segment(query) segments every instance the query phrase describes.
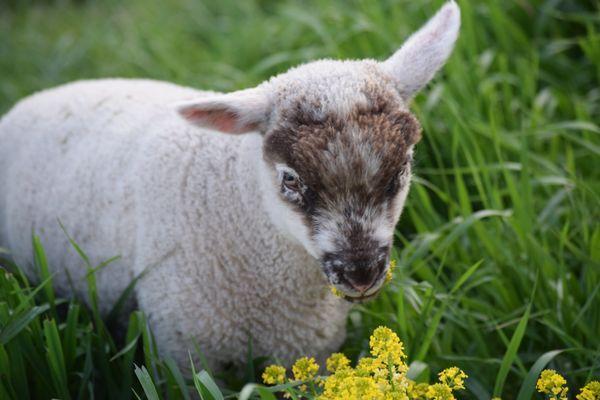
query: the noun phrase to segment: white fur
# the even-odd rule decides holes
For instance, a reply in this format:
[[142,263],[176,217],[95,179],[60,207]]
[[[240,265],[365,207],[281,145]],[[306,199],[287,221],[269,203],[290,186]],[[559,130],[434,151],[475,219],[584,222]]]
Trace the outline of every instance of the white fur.
[[[300,215],[296,212],[287,204],[281,200],[276,186],[272,185],[273,175],[264,161],[260,160],[258,167],[260,176],[261,187],[263,195],[263,205],[272,222],[285,237],[303,246],[308,253],[316,259],[320,257],[321,253],[312,240],[306,226],[303,222]],[[278,165],[280,170],[293,170],[282,165]],[[274,181],[278,182],[279,178]]]
[[[0,158],[3,168],[0,172],[3,194],[3,218],[0,222],[0,242],[11,250],[20,265],[27,266],[31,261],[30,232],[40,233],[52,267],[58,270],[53,283],[62,294],[71,291],[63,268],[69,270],[78,294],[85,295],[85,269],[58,225],[58,219],[96,264],[116,254],[123,257],[98,273],[98,289],[103,313],[107,312],[130,281],[148,267],[149,273],[136,285],[136,301],[147,314],[160,350],[173,356],[185,367],[192,339],[198,342],[205,355],[216,365],[220,361],[245,362],[248,334],[252,334],[255,354],[270,354],[286,362],[305,354],[321,356],[336,349],[344,339],[344,327],[348,304],[330,294],[317,261],[303,247],[283,237],[267,214],[268,193],[260,179],[261,141],[259,134],[228,136],[190,126],[168,106],[175,100],[202,96],[202,92],[158,82],[133,80],[99,80],[71,84],[34,95],[19,103],[0,123]],[[289,216],[281,216],[290,224]]]
[[[286,363],[304,354],[322,358],[342,344],[349,304],[333,296],[316,257],[333,248],[333,238],[343,221],[340,215],[330,215],[314,241],[298,213],[282,201],[275,184],[278,175],[263,159],[261,134],[227,135],[191,126],[175,112],[173,104],[190,117],[195,111],[209,110],[211,115],[192,122],[209,128],[219,124],[230,132],[241,133],[264,124],[302,94],[316,116],[343,115],[367,98],[358,94],[353,82],[379,78],[387,72],[410,94],[423,85],[447,57],[458,28],[458,7],[453,3],[446,6],[389,61],[383,64],[372,61],[320,61],[298,67],[255,88],[226,95],[204,92],[156,81],[119,79],[77,82],[35,94],[19,102],[0,122],[0,244],[10,249],[15,259],[33,277],[30,233],[39,233],[54,271],[54,286],[62,293],[86,294],[86,269],[59,226],[59,220],[96,265],[114,255],[122,257],[96,274],[102,313],[106,313],[133,278],[147,271],[135,288],[135,302],[146,312],[160,351],[174,357],[183,366],[188,365],[187,350],[195,341],[214,367],[225,361],[244,362],[250,333],[256,355],[271,355]],[[377,209],[358,216],[380,240],[391,237],[394,228],[381,222]],[[408,182],[395,201],[398,218],[408,190]],[[359,150],[372,170],[378,167],[366,147]],[[69,284],[65,271],[69,271],[74,287]],[[416,57],[420,47],[424,58]],[[333,161],[332,167],[344,167]]]

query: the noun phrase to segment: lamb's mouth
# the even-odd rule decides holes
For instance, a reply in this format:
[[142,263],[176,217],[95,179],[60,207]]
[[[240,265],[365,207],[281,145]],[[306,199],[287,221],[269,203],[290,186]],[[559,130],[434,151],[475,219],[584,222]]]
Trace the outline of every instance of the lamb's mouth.
[[342,298],[347,301],[353,303],[363,303],[372,299],[378,295],[381,290],[381,287],[374,292],[368,295],[364,295],[358,296],[355,297],[344,294]]
[[[339,285],[340,276],[336,277],[338,285],[332,282],[331,277],[326,273],[327,278],[333,294],[338,297],[352,303],[363,303],[376,297],[381,291],[386,281],[387,272],[387,268],[381,272],[379,276],[372,285],[372,286],[362,293],[357,293],[353,295],[347,293],[344,286],[348,286],[348,284],[344,285]],[[343,277],[341,277],[342,281]]]

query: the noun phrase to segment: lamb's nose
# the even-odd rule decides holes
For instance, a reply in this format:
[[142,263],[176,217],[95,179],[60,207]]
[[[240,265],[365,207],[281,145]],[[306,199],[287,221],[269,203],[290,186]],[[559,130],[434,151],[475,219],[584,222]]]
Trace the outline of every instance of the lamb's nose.
[[377,262],[362,262],[355,264],[353,270],[346,272],[345,277],[349,284],[358,292],[363,293],[372,287],[380,276],[385,268],[386,260],[384,259]]
[[354,281],[350,278],[348,278],[348,280],[352,287],[357,291],[361,293],[363,293],[367,291],[373,285],[374,281],[374,279],[371,280],[364,284],[358,283]]

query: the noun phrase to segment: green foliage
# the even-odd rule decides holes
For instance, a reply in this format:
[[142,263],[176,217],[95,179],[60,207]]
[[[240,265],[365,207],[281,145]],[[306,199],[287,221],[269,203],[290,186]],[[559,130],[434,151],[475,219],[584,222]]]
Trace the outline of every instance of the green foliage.
[[[399,266],[394,280],[376,301],[357,308],[351,315],[344,351],[355,359],[368,348],[369,333],[380,324],[396,330],[420,373],[434,373],[456,364],[468,373],[467,396],[489,400],[494,390],[504,398],[531,398],[537,375],[546,365],[564,374],[572,387],[579,387],[600,369],[600,175],[598,164],[600,143],[600,18],[598,1],[525,0],[516,2],[461,0],[462,30],[457,48],[443,72],[413,103],[424,129],[424,140],[418,145],[414,184],[398,230],[394,254]],[[250,86],[297,63],[318,58],[385,58],[441,4],[442,0],[315,0],[303,2],[258,0],[238,1],[152,0],[46,1],[0,3],[0,112],[33,91],[76,79],[115,76],[156,78],[213,90],[231,90]],[[218,398],[207,373],[194,373],[191,381],[168,360],[157,357],[143,314],[132,313],[124,342],[117,344],[98,315],[94,300],[90,310],[76,300],[64,301],[51,291],[52,269],[37,242],[35,257],[42,283],[34,288],[13,268],[15,275],[0,274],[0,398],[91,398],[152,397],[152,384],[160,397],[180,398],[196,385],[207,398]],[[243,396],[258,396],[259,390],[249,385]],[[87,284],[94,294],[93,272]]]
[[[128,399],[138,392],[144,392],[148,398],[159,398],[153,382],[160,382],[160,390],[171,398],[189,399],[189,391],[182,373],[170,358],[159,358],[143,313],[137,311],[130,314],[122,348],[118,347],[95,307],[99,300],[95,296],[95,272],[107,262],[92,267],[85,252],[72,242],[82,258],[82,263],[90,269],[87,279],[90,308],[77,299],[67,301],[57,298],[52,287],[52,276],[47,274],[47,265],[40,263],[40,276],[48,276],[37,287],[30,286],[29,281],[14,264],[0,258],[0,293],[0,399],[50,398],[71,399],[97,398]],[[33,237],[33,246],[36,259],[45,260],[44,251],[39,238]],[[208,381],[207,373],[202,371],[203,382]],[[138,367],[135,363],[146,364]]]

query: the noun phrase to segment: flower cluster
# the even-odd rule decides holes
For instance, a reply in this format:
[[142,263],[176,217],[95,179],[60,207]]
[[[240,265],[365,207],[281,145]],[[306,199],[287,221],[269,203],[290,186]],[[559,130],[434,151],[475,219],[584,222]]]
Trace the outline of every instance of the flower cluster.
[[286,371],[284,367],[277,365],[271,365],[265,369],[262,375],[263,382],[267,384],[272,385],[283,384],[285,381],[285,377]]
[[560,375],[556,371],[548,369],[550,370],[544,370],[541,375],[536,384],[537,390],[541,393],[548,395],[550,399],[557,400],[566,400],[568,399],[567,395],[568,389],[566,385],[566,380]]
[[386,277],[385,282],[388,283],[392,280],[393,276],[393,273],[396,267],[396,261],[391,259],[388,270],[386,273]]
[[340,353],[333,353],[326,361],[326,368],[328,372],[334,373],[339,370],[346,368],[350,366],[350,361],[344,354]]
[[[330,375],[326,376],[318,376],[319,366],[313,358],[303,357],[297,360],[292,369],[293,379],[286,379],[286,369],[278,365],[272,365],[266,368],[262,376],[264,383],[271,385],[280,385],[286,383],[284,397],[298,399],[333,400],[455,400],[454,392],[465,388],[464,382],[467,376],[463,371],[456,367],[447,368],[438,374],[438,382],[432,384],[415,382],[406,376],[408,369],[405,359],[403,344],[391,329],[384,327],[377,327],[369,339],[370,356],[361,358],[354,369],[345,354],[334,353],[326,361],[326,368]],[[568,400],[568,389],[566,379],[554,370],[543,370],[536,385],[538,391],[544,395],[547,400]],[[591,381],[579,391],[576,400],[600,400],[600,381]]]
[[445,384],[454,390],[459,389],[465,389],[464,384],[464,380],[468,377],[463,371],[456,367],[452,367],[442,371],[439,375],[439,381]]
[[[314,359],[303,357],[292,366],[294,380],[290,382],[300,385],[297,392],[293,386],[285,390],[296,398],[313,398],[319,400],[352,400],[356,399],[381,400],[455,400],[454,391],[464,388],[464,381],[467,377],[465,373],[456,367],[446,369],[438,375],[439,381],[431,385],[424,383],[416,383],[406,376],[408,369],[402,344],[396,334],[387,327],[379,327],[373,332],[369,343],[371,356],[361,358],[354,369],[350,364],[350,360],[340,353],[333,354],[326,360],[326,368],[332,375],[316,377],[319,368]],[[268,367],[263,375],[264,382],[268,384],[280,384],[285,371],[281,366],[272,365]],[[312,392],[307,392],[307,384],[311,384]]]
[[600,381],[591,381],[585,386],[581,389],[580,393],[576,396],[577,400],[600,400]]
[[302,357],[296,361],[292,369],[295,380],[302,381],[309,380],[315,377],[318,372],[319,368],[318,364],[315,362],[314,358]]
[[[553,370],[549,369],[542,372],[537,382],[536,386],[538,391],[546,396],[547,399],[552,400],[568,400],[568,390],[567,383],[564,377]],[[582,388],[577,396],[576,395],[577,400],[600,400],[600,381],[591,381]]]

